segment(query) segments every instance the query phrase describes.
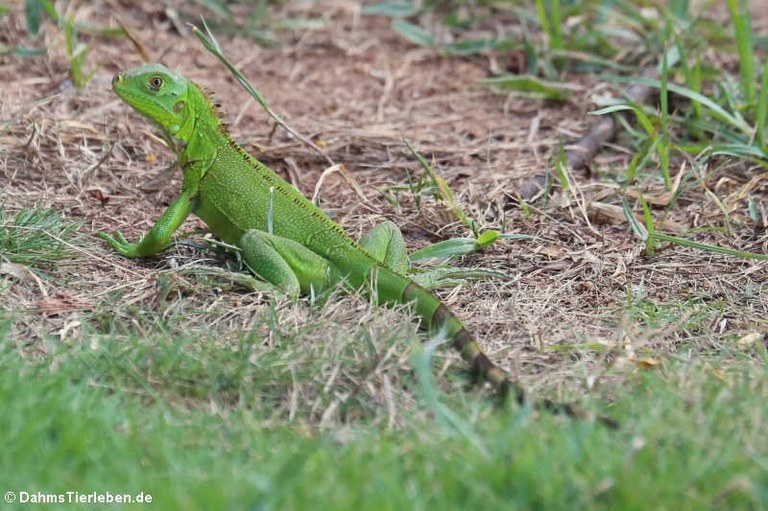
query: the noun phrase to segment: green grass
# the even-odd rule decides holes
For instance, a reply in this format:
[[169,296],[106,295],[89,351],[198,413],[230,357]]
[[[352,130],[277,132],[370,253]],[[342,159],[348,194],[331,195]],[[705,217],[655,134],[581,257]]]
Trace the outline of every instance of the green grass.
[[0,203],[0,264],[3,261],[41,268],[51,267],[63,259],[70,256],[72,252],[72,242],[76,241],[75,231],[78,224],[63,218],[59,213],[51,209],[23,209],[11,216]]
[[[670,361],[662,370],[635,374],[610,409],[623,426],[612,432],[592,422],[534,415],[518,407],[497,411],[474,395],[442,396],[443,405],[462,425],[462,429],[441,420],[428,400],[420,399],[401,425],[393,428],[365,417],[326,430],[311,421],[275,421],[268,408],[247,407],[248,400],[221,401],[221,389],[211,383],[238,364],[232,352],[195,337],[154,335],[142,341],[111,335],[94,347],[92,333],[66,347],[52,348],[52,355],[38,360],[20,358],[5,321],[0,336],[0,400],[6,404],[0,418],[0,436],[5,440],[0,460],[4,491],[148,493],[153,497],[152,509],[555,509],[647,509],[651,498],[655,510],[760,509],[767,499],[768,419],[763,397],[768,390],[764,349],[735,363]],[[241,396],[264,393],[267,382],[244,380]],[[66,505],[47,505],[34,509],[72,509]]]

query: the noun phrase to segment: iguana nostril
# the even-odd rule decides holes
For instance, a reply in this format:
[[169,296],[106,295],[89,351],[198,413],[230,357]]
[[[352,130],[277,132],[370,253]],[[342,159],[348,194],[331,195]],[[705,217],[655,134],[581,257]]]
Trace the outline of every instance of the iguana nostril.
[[122,81],[122,73],[116,73],[112,79],[112,86],[114,86],[121,81]]

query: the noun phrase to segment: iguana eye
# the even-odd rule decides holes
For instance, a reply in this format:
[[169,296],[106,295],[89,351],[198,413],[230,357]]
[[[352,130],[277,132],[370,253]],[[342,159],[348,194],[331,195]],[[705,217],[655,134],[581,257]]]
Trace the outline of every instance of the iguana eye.
[[148,85],[149,83],[149,88],[154,91],[158,91],[161,87],[163,85],[163,81],[162,77],[158,76],[154,76],[149,80]]

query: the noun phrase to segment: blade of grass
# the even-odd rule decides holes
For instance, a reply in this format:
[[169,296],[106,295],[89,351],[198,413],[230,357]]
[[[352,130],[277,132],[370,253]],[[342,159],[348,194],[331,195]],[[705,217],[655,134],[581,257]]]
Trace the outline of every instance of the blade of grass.
[[[680,86],[676,84],[668,83],[667,90],[673,92],[694,101],[700,102],[702,106],[708,109],[712,116],[739,130],[748,136],[751,136],[753,130],[749,125],[740,115],[729,113],[711,99],[697,92],[685,87]],[[603,80],[621,83],[634,83],[641,84],[660,89],[661,84],[660,80],[636,76],[632,77],[614,76],[604,76]]]
[[406,39],[420,46],[429,47],[435,46],[435,41],[433,36],[431,33],[419,26],[398,18],[392,21],[392,28]]
[[744,144],[717,144],[713,145],[709,145],[710,155],[727,155],[742,158],[746,158],[751,159],[765,167],[768,156],[768,147],[761,149],[761,148]]
[[652,236],[655,240],[666,242],[716,253],[726,255],[749,259],[768,260],[768,254],[757,253],[744,251],[711,245],[690,240],[676,236],[658,232],[654,232]]
[[223,53],[220,46],[208,27],[204,19],[202,19],[202,23],[207,33],[203,33],[199,28],[192,24],[189,25],[193,31],[205,48],[222,62],[236,79],[275,121],[293,136],[309,147],[322,157],[332,165],[336,164],[326,153],[310,140],[299,133],[291,127],[278,115],[271,108],[266,99],[247,79]]
[[563,48],[562,33],[562,15],[560,7],[560,0],[551,0],[551,6],[550,4],[552,24],[551,22],[552,31],[550,43],[550,49],[559,50]]
[[668,103],[668,80],[669,76],[668,57],[668,51],[664,51],[662,59],[660,103],[660,140],[658,146],[658,153],[666,190],[669,191],[672,187],[672,181],[670,173],[670,139],[668,131],[669,120]]
[[766,130],[768,121],[768,58],[767,56],[764,64],[761,82],[761,86],[756,117],[756,133],[758,146],[762,148],[764,154],[768,155],[768,142]]
[[42,22],[43,6],[43,0],[26,0],[24,8],[25,17],[27,28],[27,32],[32,39],[39,35]]
[[418,9],[414,3],[410,2],[381,2],[381,3],[363,6],[362,6],[359,13],[366,15],[382,15],[392,17],[405,17],[412,16],[418,13]]
[[651,156],[655,151],[660,139],[656,136],[654,136],[646,139],[639,149],[632,158],[625,173],[625,179],[627,183],[633,183],[638,171],[645,168]]
[[432,373],[432,362],[435,352],[440,345],[446,342],[444,335],[438,334],[423,345],[419,344],[413,347],[412,363],[417,376],[419,392],[424,403],[429,406],[442,427],[445,429],[454,431],[469,441],[484,458],[488,457],[489,453],[483,440],[478,434],[471,423],[465,420],[440,401],[438,391],[434,383]]
[[555,163],[555,173],[558,179],[560,185],[567,193],[569,197],[574,197],[567,171],[567,158],[564,146],[560,143],[559,151],[557,160]]
[[634,103],[624,103],[622,104],[608,106],[594,111],[590,111],[588,115],[595,115],[595,116],[624,111],[632,111],[636,116],[638,121],[648,135],[656,135],[656,129],[653,123],[646,113],[643,111],[641,106]]
[[649,236],[645,227],[637,220],[626,196],[622,196],[622,209],[630,225],[630,227],[634,234],[643,242],[647,242]]
[[[622,205],[624,213],[634,234],[648,246],[649,240],[665,242],[725,255],[749,259],[768,260],[768,254],[764,254],[744,251],[716,246],[698,242],[656,231],[653,223],[648,221],[648,214],[646,213],[647,203],[641,199],[644,205],[643,209],[646,214],[646,226],[643,226],[636,218],[626,197],[622,197]],[[652,231],[648,231],[649,227]]]
[[542,31],[546,34],[548,39],[549,49],[555,50],[559,50],[563,48],[561,27],[561,13],[559,0],[549,0],[549,6],[545,5],[545,0],[536,0],[536,8],[539,21]]
[[742,90],[745,96],[748,105],[754,105],[756,96],[755,85],[755,72],[754,65],[753,40],[752,36],[749,9],[745,0],[727,0],[728,9],[729,9],[734,26],[735,36],[739,57],[739,65],[740,69]]
[[441,200],[445,202],[451,210],[456,218],[470,229],[477,238],[479,229],[475,221],[467,216],[461,208],[456,202],[453,192],[442,177],[438,176],[432,167],[421,154],[416,151],[405,138],[403,141],[407,148],[417,160],[422,168],[429,177],[438,191]]
[[[697,93],[701,93],[701,86],[702,82],[701,71],[701,62],[700,53],[696,52],[696,60],[692,69],[688,62],[685,48],[680,39],[679,35],[675,34],[676,43],[680,57],[680,62],[684,77],[686,86]],[[699,123],[703,122],[702,107],[698,101],[692,100],[691,103],[694,120]],[[698,139],[703,139],[702,131],[691,125],[687,125],[692,134]]]
[[638,190],[639,197],[644,217],[646,230],[648,234],[648,237],[646,241],[646,251],[647,255],[652,256],[655,252],[656,245],[654,235],[656,231],[655,228],[655,224],[652,216],[650,207],[648,203],[641,192]]
[[532,75],[516,75],[509,74],[480,80],[481,83],[498,86],[510,90],[516,91],[518,96],[534,99],[543,99],[557,101],[563,101],[567,100],[571,93],[573,87],[559,83],[542,79]]

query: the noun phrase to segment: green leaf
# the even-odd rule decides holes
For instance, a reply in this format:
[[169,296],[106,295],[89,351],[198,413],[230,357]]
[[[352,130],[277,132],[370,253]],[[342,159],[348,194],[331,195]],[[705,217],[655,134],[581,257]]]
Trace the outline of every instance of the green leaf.
[[414,252],[409,255],[409,259],[412,261],[434,258],[449,258],[468,254],[476,251],[478,247],[475,239],[467,238],[453,238],[436,243]]
[[32,37],[36,37],[39,33],[42,20],[43,7],[42,0],[27,0],[25,4],[25,15],[28,34]]
[[16,46],[13,50],[13,54],[18,57],[25,58],[32,58],[41,56],[45,54],[47,48],[32,48],[21,46]]
[[550,100],[563,101],[569,97],[570,93],[570,89],[560,84],[543,80],[531,75],[514,75],[510,74],[481,80],[482,83],[493,85],[516,91],[527,97]]
[[[712,115],[729,125],[738,129],[744,134],[751,135],[752,129],[744,120],[740,115],[729,113],[711,99],[697,92],[685,87],[670,83],[667,86],[668,91],[676,93],[693,101],[697,101],[703,106],[708,109]],[[638,77],[628,77],[604,75],[603,80],[621,83],[640,84],[659,89],[661,88],[661,81],[657,79]]]
[[499,233],[494,230],[488,230],[481,233],[477,238],[475,242],[478,248],[483,248],[492,244],[499,238]]
[[363,6],[360,11],[362,14],[369,15],[381,15],[393,17],[407,17],[417,14],[419,11],[413,3],[407,2],[383,2],[378,4]]
[[401,19],[394,19],[392,23],[392,28],[405,38],[418,45],[427,47],[434,46],[435,44],[434,38],[431,33],[419,26],[403,20]]
[[639,122],[648,135],[652,136],[656,135],[656,129],[653,123],[638,104],[619,104],[602,108],[598,110],[589,112],[590,115],[601,115],[621,111],[625,111],[629,110],[634,112]]
[[498,41],[490,39],[477,38],[458,41],[447,45],[442,46],[442,49],[448,53],[454,55],[473,55],[485,50],[494,48],[498,45]]

